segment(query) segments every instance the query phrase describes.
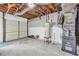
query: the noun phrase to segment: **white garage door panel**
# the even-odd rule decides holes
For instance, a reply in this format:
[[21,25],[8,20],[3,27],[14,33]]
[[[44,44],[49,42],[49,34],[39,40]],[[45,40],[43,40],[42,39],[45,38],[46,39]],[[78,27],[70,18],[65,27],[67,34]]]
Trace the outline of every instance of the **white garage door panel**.
[[27,23],[25,22],[20,22],[20,31],[27,31]]
[[15,33],[7,33],[6,36],[6,41],[17,39],[18,39],[18,32],[13,32]]
[[11,20],[7,20],[6,23],[6,32],[13,32],[18,31],[18,22],[16,21]]
[[[6,41],[8,41],[18,39],[18,37],[22,38],[27,36],[27,23],[25,22],[20,22],[20,24],[18,25],[18,21],[12,20],[6,20]],[[18,32],[18,31],[20,31],[20,35]],[[21,27],[19,28],[18,26],[19,26]],[[19,34],[20,36],[17,35]]]
[[26,37],[27,35],[27,23],[25,22],[20,22],[20,39],[22,37]]
[[1,13],[0,15],[0,42],[3,42],[3,21],[1,17]]
[[26,37],[27,35],[27,33],[25,32],[20,32],[20,39],[22,37]]
[[20,31],[27,31],[27,26],[26,28],[22,28],[21,26]]
[[6,41],[18,39],[18,21],[12,20],[6,20]]
[[7,25],[6,28],[6,32],[17,32],[18,31],[18,27],[17,26]]
[[18,21],[12,20],[6,20],[6,24],[17,25],[15,23],[19,22]]

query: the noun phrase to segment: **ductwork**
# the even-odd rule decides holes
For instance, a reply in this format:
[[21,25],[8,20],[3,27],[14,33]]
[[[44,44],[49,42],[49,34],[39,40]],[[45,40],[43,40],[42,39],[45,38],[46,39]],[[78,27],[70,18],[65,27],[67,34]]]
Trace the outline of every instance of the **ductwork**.
[[[39,5],[47,5],[51,3],[33,3],[34,5],[34,7],[30,6],[29,6],[25,8],[20,12],[17,11],[22,8],[24,4],[26,6],[28,5],[24,3],[20,6],[22,7],[17,8],[17,9],[14,15],[22,15],[27,12],[31,10],[36,6]],[[9,9],[8,9],[6,13],[8,13]],[[1,4],[7,4],[5,3],[0,3]],[[28,4],[30,4],[29,2]]]
[[26,12],[32,10],[33,8],[28,7],[24,9],[20,12],[15,13],[15,15],[22,15]]
[[[50,3],[34,3],[35,6],[34,7],[27,7],[20,12],[16,12],[15,15],[22,15],[27,12],[31,10],[36,6],[39,5],[48,5]],[[27,5],[27,4],[26,3],[26,5]]]
[[[33,8],[34,7],[29,7],[29,6],[25,8],[20,12],[17,12],[13,15],[22,15],[28,11],[32,10]],[[27,4],[24,5],[27,6]]]

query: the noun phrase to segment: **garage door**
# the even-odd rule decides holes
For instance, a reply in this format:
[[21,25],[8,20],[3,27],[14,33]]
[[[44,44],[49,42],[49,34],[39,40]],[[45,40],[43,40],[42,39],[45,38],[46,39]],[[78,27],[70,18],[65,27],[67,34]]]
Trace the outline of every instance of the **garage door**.
[[12,20],[6,20],[6,41],[18,39],[18,21]]
[[25,37],[27,37],[27,23],[25,22],[20,22],[20,37],[19,35],[20,38]]

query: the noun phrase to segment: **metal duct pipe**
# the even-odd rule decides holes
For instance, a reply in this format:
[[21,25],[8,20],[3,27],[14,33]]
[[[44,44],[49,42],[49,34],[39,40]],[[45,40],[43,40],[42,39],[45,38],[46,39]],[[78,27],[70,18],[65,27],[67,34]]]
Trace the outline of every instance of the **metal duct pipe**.
[[[16,12],[15,15],[22,15],[28,11],[32,10],[33,8],[34,7],[36,6],[31,7],[33,6],[29,6],[28,4],[28,7],[24,8],[21,12]],[[27,6],[27,4],[25,4],[26,6]]]
[[[34,8],[32,7],[28,6],[30,7],[27,7],[20,12],[15,13],[15,15],[22,15],[28,11],[32,10]],[[36,5],[48,5],[50,3],[44,3],[46,4],[40,3],[34,3],[35,6],[33,7],[38,6]],[[27,5],[27,4],[26,3],[26,5]]]
[[29,7],[27,8],[26,8],[20,12],[15,13],[15,15],[22,15],[26,12],[31,10],[34,9]]

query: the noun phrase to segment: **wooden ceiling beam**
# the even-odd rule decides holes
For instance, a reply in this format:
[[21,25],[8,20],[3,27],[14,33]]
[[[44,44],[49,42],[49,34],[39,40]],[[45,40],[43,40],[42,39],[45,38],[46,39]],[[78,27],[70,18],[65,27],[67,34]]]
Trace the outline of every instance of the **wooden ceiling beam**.
[[28,13],[26,13],[22,15],[21,16],[28,19],[28,18],[37,17],[32,14],[27,12]]
[[2,12],[6,12],[8,10],[4,9],[6,8],[0,7],[0,11]]
[[30,13],[37,17],[38,15],[38,13],[34,11],[35,12],[27,12]]
[[19,16],[22,17],[23,17],[28,19],[34,17],[32,15],[26,14],[24,15]]
[[38,7],[38,11],[40,11],[44,16],[45,14],[45,12],[43,8],[42,10],[42,6],[37,5]]
[[43,6],[46,8],[47,12],[47,14],[51,13],[51,12],[47,6],[48,5]]
[[37,9],[40,9],[37,7],[31,11],[28,12],[36,16],[37,17],[38,15],[38,17],[42,15],[41,11]]
[[[45,11],[44,13],[43,10],[39,9],[37,10],[42,14],[40,15],[45,15]],[[40,8],[40,7],[39,6],[39,8]]]
[[31,15],[36,17],[37,16],[31,13],[27,12],[27,14]]
[[[9,10],[17,10],[17,7],[18,9],[20,4],[15,4],[17,5],[13,7]],[[2,7],[8,9],[8,4],[7,6],[5,5],[0,5],[0,7]]]
[[52,11],[48,6],[47,4],[46,8],[50,11],[51,14],[52,12]]
[[51,5],[54,7],[52,7],[55,12],[56,8],[55,4],[52,3]]
[[42,11],[45,16],[45,10],[41,8],[43,7],[41,6],[38,5],[38,6]]
[[[20,16],[28,19],[29,19],[37,17],[42,17],[40,16],[46,15],[55,11],[56,7],[52,2],[51,4],[45,5],[38,5],[33,9],[32,10],[27,12],[23,15]],[[9,11],[8,13],[12,14],[16,12],[17,12],[16,9],[17,11],[17,7],[18,9],[21,4],[20,2],[20,4],[16,3],[15,2],[16,6],[12,7]],[[5,12],[8,10],[8,4],[0,4],[0,11]],[[20,10],[19,8],[18,12],[21,12],[24,8],[28,7],[24,4],[24,5]]]
[[37,15],[39,18],[42,14],[40,12],[36,11],[34,12],[38,14]]

